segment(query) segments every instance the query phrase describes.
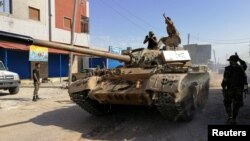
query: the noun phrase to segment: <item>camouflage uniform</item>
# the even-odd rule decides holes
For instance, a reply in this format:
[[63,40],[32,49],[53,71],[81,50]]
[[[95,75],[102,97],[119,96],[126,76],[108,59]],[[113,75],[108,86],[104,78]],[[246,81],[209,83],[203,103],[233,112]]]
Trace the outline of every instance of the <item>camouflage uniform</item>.
[[33,76],[34,88],[33,97],[33,101],[35,101],[41,98],[38,97],[38,93],[40,82],[40,72],[38,68],[35,68],[33,71]]
[[175,27],[173,23],[171,23],[173,22],[169,23],[166,29],[169,36],[172,37],[172,36],[177,34],[176,28]]
[[[233,55],[227,60],[230,61],[230,66],[227,66],[225,69],[224,73],[224,77],[221,85],[223,88],[224,103],[225,109],[228,115],[228,118],[233,120],[235,122],[237,116],[240,108],[241,107],[243,106],[243,95],[244,85],[247,82],[246,77],[245,71],[247,66],[246,67],[246,63],[242,60],[237,57],[239,56]],[[236,63],[238,62],[236,61],[240,61],[240,65]]]
[[168,41],[166,42],[170,42],[167,44],[171,44],[169,43],[174,42],[173,44],[175,47],[179,45],[181,42],[181,40],[178,32],[175,27],[173,22],[172,21],[169,17],[165,17],[164,15],[165,19],[165,23],[167,24],[166,30],[169,36],[167,38],[169,39],[167,39]]

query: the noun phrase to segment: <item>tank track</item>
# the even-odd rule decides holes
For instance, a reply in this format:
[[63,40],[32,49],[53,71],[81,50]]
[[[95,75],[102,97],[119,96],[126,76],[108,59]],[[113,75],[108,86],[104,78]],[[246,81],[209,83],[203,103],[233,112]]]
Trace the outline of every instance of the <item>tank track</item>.
[[88,97],[88,91],[81,91],[83,92],[73,93],[75,94],[70,94],[71,100],[81,107],[83,109],[89,113],[95,116],[100,116],[108,114],[111,112],[111,105],[100,104],[96,101],[93,100]]
[[184,105],[184,103],[175,103],[173,97],[167,93],[159,93],[158,96],[159,96],[157,101],[155,105],[156,105],[157,110],[160,112],[163,117],[171,121],[188,121],[192,120],[193,116],[193,114],[192,105]]

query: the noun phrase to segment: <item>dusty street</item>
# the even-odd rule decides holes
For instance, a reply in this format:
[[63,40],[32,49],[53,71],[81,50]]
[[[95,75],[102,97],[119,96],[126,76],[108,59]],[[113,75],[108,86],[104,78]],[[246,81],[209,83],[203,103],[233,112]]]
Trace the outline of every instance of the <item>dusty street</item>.
[[[224,124],[225,118],[225,114],[222,99],[221,89],[211,88],[208,101],[205,107],[202,111],[198,111],[193,121],[187,123],[179,122],[170,122],[163,119],[158,112],[155,111],[154,108],[142,107],[133,107],[123,108],[118,112],[112,115],[104,117],[95,117],[90,115],[71,102],[65,89],[53,88],[41,88],[39,92],[42,99],[37,102],[31,102],[33,88],[21,88],[19,95],[8,95],[1,91],[0,96],[0,141],[48,141],[101,140],[118,140],[149,141],[153,140],[158,141],[160,140],[165,141],[207,141],[207,124]],[[245,106],[241,109],[238,121],[241,124],[250,124],[250,97],[245,98]]]

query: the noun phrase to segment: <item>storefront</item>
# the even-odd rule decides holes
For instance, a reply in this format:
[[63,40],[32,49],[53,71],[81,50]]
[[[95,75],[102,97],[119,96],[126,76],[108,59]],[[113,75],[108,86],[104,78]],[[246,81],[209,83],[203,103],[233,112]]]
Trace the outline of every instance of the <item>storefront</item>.
[[[31,79],[31,73],[35,62],[30,62],[29,59],[29,46],[24,45],[20,44],[10,43],[4,42],[0,42],[0,59],[10,71],[12,71],[18,73],[21,79]],[[41,68],[42,78],[53,77],[66,77],[68,74],[68,64],[69,60],[67,51],[58,50],[54,49],[49,49],[49,57],[48,62],[41,62]]]

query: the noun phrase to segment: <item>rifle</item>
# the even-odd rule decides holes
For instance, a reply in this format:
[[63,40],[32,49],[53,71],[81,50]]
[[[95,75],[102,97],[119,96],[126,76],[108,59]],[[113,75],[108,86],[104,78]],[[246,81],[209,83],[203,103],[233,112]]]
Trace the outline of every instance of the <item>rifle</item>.
[[240,63],[241,68],[244,73],[245,77],[244,75],[245,79],[245,82],[243,91],[245,95],[244,97],[246,98],[247,94],[249,94],[248,88],[247,75],[245,71],[247,67],[244,61],[240,59],[237,53],[238,52],[235,52],[235,56],[237,56],[238,60]]
[[244,90],[243,90],[245,95],[245,99],[249,93],[248,89],[248,85],[247,82],[244,86]]
[[228,90],[223,88],[222,93],[225,98],[226,94],[227,96]]

